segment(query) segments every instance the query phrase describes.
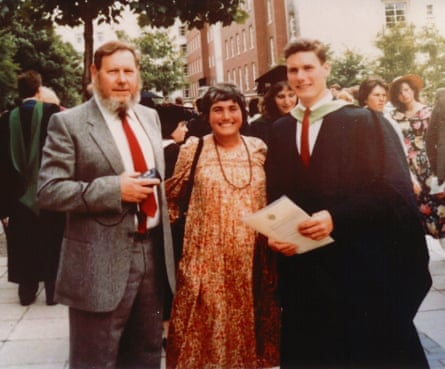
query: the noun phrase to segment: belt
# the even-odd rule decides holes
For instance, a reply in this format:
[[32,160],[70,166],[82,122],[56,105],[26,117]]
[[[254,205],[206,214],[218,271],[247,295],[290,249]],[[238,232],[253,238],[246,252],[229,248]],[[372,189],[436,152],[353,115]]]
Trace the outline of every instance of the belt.
[[147,240],[150,236],[151,232],[149,231],[147,231],[143,233],[137,232],[128,232],[128,237],[133,238],[134,241],[142,241]]

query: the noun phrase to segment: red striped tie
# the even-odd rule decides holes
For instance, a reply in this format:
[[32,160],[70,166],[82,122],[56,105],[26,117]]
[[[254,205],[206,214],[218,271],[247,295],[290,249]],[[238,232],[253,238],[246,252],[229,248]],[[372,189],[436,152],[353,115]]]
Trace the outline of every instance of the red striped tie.
[[306,108],[303,118],[302,123],[301,137],[300,146],[300,153],[301,159],[305,167],[308,167],[310,159],[309,138],[309,121],[310,109]]

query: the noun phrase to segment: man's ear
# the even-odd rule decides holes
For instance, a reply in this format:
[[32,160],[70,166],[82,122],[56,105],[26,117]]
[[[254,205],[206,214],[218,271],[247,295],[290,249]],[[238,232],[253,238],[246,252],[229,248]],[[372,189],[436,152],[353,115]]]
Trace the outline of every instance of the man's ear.
[[323,68],[325,69],[326,73],[326,74],[328,77],[331,72],[331,63],[327,61],[323,64]]
[[42,101],[42,97],[41,86],[39,86],[37,91],[35,95],[34,96],[38,101]]
[[97,73],[98,72],[96,67],[95,64],[91,64],[90,67],[91,80],[94,81],[96,77]]

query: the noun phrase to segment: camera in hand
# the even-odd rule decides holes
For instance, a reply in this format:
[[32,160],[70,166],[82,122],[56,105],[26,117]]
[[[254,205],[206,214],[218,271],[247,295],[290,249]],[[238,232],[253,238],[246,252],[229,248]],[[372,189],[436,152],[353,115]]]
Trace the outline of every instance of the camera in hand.
[[156,178],[162,181],[161,175],[160,174],[156,168],[151,168],[151,169],[145,172],[138,177],[138,178],[143,179],[156,179]]

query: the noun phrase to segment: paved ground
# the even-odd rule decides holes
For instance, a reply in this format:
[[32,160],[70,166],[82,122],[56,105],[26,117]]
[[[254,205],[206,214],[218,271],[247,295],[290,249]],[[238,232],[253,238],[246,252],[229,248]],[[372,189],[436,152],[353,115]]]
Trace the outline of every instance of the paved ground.
[[[19,304],[17,294],[17,285],[7,282],[6,253],[4,235],[0,233],[0,369],[68,369],[68,331],[67,308],[61,305],[47,306],[45,300],[43,286],[40,287],[38,299],[32,306],[24,307]],[[433,286],[417,314],[415,321],[420,333],[423,345],[432,369],[440,369],[445,368],[445,261],[432,251],[430,268],[434,281]]]

